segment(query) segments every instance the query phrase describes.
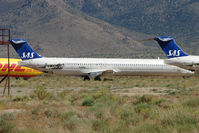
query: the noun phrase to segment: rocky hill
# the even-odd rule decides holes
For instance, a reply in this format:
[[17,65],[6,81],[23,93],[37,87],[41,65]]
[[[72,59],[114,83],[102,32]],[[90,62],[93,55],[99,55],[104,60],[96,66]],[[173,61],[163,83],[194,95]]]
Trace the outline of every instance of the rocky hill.
[[199,49],[198,45],[199,37],[199,0],[158,0],[160,1],[154,0],[97,0],[64,0],[73,7],[86,13],[94,17],[101,19],[114,25],[121,26],[130,29],[131,31],[135,31],[155,35],[170,35],[175,37],[177,41],[182,45],[187,52],[195,54],[199,54]]
[[[199,7],[199,2],[196,0],[164,0],[160,1],[152,0],[147,1],[139,0],[0,0],[0,27],[12,29],[12,38],[26,38],[37,52],[44,56],[75,57],[124,57],[130,58],[134,57],[145,58],[165,57],[163,53],[155,42],[149,42],[142,44],[136,41],[157,35],[171,35],[175,37],[177,42],[182,46],[184,50],[191,54],[195,54],[199,53],[198,40],[199,42]],[[1,47],[0,50],[1,57],[5,56],[5,48]],[[12,56],[16,56],[15,52],[12,49]]]
[[[64,0],[0,0],[0,27],[4,27],[12,29],[12,38],[24,38],[28,40],[35,50],[39,53],[44,56],[74,57],[144,57],[153,57],[152,52],[146,52],[149,51],[154,51],[159,48],[155,46],[146,46],[133,40],[135,39],[140,39],[146,35],[124,29],[123,28],[115,27],[105,22],[90,16],[77,10],[72,7]],[[2,56],[5,55],[5,49],[2,47],[0,51]],[[16,56],[15,52],[12,50],[12,56]],[[158,56],[157,54],[154,54],[154,58]]]

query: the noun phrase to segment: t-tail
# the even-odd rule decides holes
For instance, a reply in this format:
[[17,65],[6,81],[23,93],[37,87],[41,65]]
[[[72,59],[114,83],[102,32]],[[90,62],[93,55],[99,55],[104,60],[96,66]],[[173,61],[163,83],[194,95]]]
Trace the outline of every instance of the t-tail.
[[12,45],[22,60],[27,60],[31,59],[42,58],[42,56],[41,56],[34,51],[29,45],[27,41],[23,39],[12,39],[11,42]]
[[164,36],[166,37],[155,37],[154,40],[156,40],[164,52],[168,58],[180,57],[187,56],[189,55],[187,54],[183,51],[181,49],[176,43],[172,37],[168,37]]

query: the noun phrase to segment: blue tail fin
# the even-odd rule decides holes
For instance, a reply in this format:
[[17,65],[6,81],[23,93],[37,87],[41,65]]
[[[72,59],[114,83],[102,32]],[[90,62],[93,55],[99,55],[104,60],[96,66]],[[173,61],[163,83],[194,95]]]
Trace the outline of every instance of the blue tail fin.
[[26,60],[38,58],[42,58],[42,56],[38,55],[29,45],[27,41],[23,39],[12,39],[11,42],[12,45],[22,60]]
[[154,40],[156,40],[164,52],[168,58],[180,57],[184,56],[188,56],[188,54],[187,54],[181,50],[179,46],[177,45],[172,37],[155,37]]

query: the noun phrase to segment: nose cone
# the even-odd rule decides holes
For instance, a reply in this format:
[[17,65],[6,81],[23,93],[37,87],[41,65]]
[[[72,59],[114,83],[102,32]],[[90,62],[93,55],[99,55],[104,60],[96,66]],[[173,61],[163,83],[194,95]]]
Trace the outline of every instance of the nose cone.
[[42,74],[43,74],[43,72],[33,69],[33,74],[34,76],[38,76]]
[[193,75],[194,73],[194,72],[189,70],[183,69],[181,69],[181,73],[188,75]]

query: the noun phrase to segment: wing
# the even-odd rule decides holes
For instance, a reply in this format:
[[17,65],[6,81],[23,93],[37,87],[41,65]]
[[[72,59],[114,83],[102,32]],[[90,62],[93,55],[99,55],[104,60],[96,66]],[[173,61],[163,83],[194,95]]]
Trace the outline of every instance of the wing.
[[107,74],[113,74],[119,71],[115,70],[107,70],[103,69],[105,70],[95,70],[84,72],[85,73],[90,77],[94,77],[101,76]]

